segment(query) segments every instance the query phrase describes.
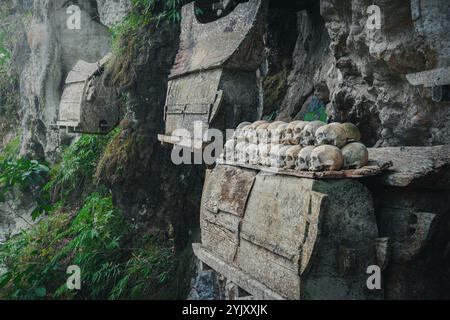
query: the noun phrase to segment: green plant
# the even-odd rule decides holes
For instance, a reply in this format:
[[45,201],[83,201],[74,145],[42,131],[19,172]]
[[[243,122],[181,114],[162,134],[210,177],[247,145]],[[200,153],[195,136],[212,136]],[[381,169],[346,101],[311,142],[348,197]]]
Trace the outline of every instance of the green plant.
[[[8,270],[0,278],[0,298],[13,299],[58,298],[122,299],[131,298],[158,298],[158,289],[169,283],[173,272],[173,252],[172,243],[156,236],[150,236],[144,232],[135,232],[133,226],[125,222],[121,213],[113,207],[111,195],[97,192],[87,197],[82,207],[76,215],[60,212],[56,212],[41,222],[34,228],[19,235],[0,246],[0,264]],[[69,291],[66,286],[66,270],[69,265],[77,265],[81,268],[82,287],[81,291]]]
[[[15,197],[15,191],[26,192],[35,192],[36,198],[43,199],[44,195],[43,195],[40,188],[45,182],[49,171],[49,168],[44,164],[42,164],[35,160],[30,160],[24,157],[19,157],[20,138],[16,137],[15,139],[11,140],[9,144],[5,146],[4,150],[0,155],[0,203],[6,203]],[[33,213],[33,218],[49,209],[44,203],[38,200],[36,209]]]
[[81,190],[89,191],[93,181],[92,177],[100,157],[106,145],[112,139],[119,133],[118,127],[106,136],[87,135],[83,135],[63,152],[61,161],[53,167],[50,173],[51,179],[43,189],[49,192],[53,201],[57,201],[67,199],[71,196],[74,197],[78,196]]

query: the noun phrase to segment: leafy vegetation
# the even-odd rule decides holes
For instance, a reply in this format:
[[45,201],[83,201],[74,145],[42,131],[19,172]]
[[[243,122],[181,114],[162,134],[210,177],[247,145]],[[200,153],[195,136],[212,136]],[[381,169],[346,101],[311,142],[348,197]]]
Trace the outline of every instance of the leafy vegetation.
[[[64,298],[116,299],[143,298],[155,298],[158,294],[158,289],[170,280],[173,252],[171,242],[140,234],[133,236],[132,225],[126,223],[120,212],[113,207],[111,196],[105,193],[94,193],[87,197],[83,206],[76,214],[59,212],[55,213],[32,229],[10,240],[0,247],[0,262],[8,270],[0,278],[0,298],[7,299]],[[80,267],[82,284],[81,290],[70,291],[66,285],[68,265],[76,265]]]
[[171,22],[179,22],[181,19],[181,14],[180,9],[186,1],[184,0],[131,0],[132,9],[122,22],[114,26],[110,29],[112,34],[114,46],[113,46],[116,51],[120,49],[119,41],[123,36],[133,32],[140,28],[148,25],[153,22],[159,23],[164,20]]
[[[172,240],[156,234],[150,235],[144,231],[137,231],[132,223],[125,220],[121,212],[114,207],[111,194],[101,186],[96,186],[93,182],[93,175],[100,157],[108,144],[119,132],[118,128],[106,137],[83,135],[63,152],[61,162],[52,168],[49,176],[47,167],[35,161],[17,157],[19,141],[15,139],[6,147],[0,158],[0,191],[5,193],[16,187],[23,189],[35,188],[41,203],[40,214],[44,212],[48,214],[33,227],[9,239],[0,246],[0,299],[109,299],[176,298],[177,291],[166,288],[173,286],[173,278],[176,274]],[[77,265],[81,269],[82,290],[69,290],[65,282],[69,276],[66,272],[69,265]],[[45,198],[47,193],[52,193],[52,197]]]
[[[165,234],[138,229],[132,222],[125,219],[121,211],[114,206],[111,192],[92,178],[106,149],[114,151],[111,147],[107,148],[119,133],[119,128],[106,136],[83,135],[62,152],[60,161],[51,168],[46,164],[18,156],[20,139],[14,139],[0,151],[0,200],[15,199],[17,191],[31,196],[38,203],[32,218],[40,217],[34,226],[0,243],[0,299],[126,299],[179,298],[183,285],[175,281],[181,272],[174,255],[173,240]],[[137,29],[162,21],[178,21],[180,17],[179,10],[184,0],[132,0],[133,10],[122,24],[112,29],[113,37],[117,39],[125,35],[134,34],[128,38],[138,44]],[[9,111],[13,117],[17,112],[17,79],[10,70],[12,51],[8,38],[0,36],[0,48],[7,50],[4,62],[0,61],[0,74],[0,98],[0,119]],[[80,266],[82,285],[81,290],[69,290],[65,282],[69,276],[66,272],[70,265]],[[12,85],[6,91],[2,81]],[[136,47],[120,45],[130,51]],[[14,93],[10,98],[6,96],[9,92]],[[9,119],[6,123],[15,123]],[[0,121],[0,135],[2,130]]]
[[61,162],[54,166],[50,173],[51,179],[44,189],[50,193],[52,201],[56,202],[64,199],[72,201],[79,197],[82,190],[84,193],[92,191],[93,183],[92,177],[95,171],[98,162],[102,154],[104,149],[111,140],[118,134],[120,129],[118,127],[106,136],[83,135],[63,152]]
[[18,191],[22,193],[29,192],[34,193],[37,199],[37,206],[33,214],[34,219],[38,215],[48,210],[47,203],[44,199],[44,193],[40,188],[45,182],[49,169],[46,165],[42,164],[37,161],[28,159],[23,157],[18,157],[20,143],[20,139],[17,137],[10,142],[4,149],[3,153],[0,156],[0,203],[7,203],[16,197],[16,192]]

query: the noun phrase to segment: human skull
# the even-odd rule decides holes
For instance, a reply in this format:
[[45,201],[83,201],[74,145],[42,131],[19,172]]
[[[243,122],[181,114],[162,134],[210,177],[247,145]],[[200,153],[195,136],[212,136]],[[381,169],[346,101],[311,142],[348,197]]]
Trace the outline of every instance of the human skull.
[[250,126],[246,127],[246,140],[247,142],[256,144],[258,143],[257,130],[258,126],[259,126],[268,122],[261,120],[260,120],[251,124]]
[[307,121],[297,121],[299,122],[295,125],[293,133],[293,139],[292,144],[297,145],[301,144],[302,136],[302,132],[304,128],[308,123]]
[[236,144],[235,151],[236,151],[235,158],[238,163],[246,163],[246,158],[245,149],[247,145],[247,143],[243,141],[240,142]]
[[357,169],[365,166],[368,162],[368,151],[365,145],[359,142],[352,142],[343,147],[341,150],[344,161],[343,166],[344,169]]
[[301,149],[298,154],[297,159],[295,164],[296,170],[305,171],[309,170],[310,160],[310,156],[315,147],[313,146],[306,146]]
[[286,124],[285,122],[281,121],[276,121],[272,123],[267,127],[268,133],[268,142],[273,144],[277,144],[280,142],[275,142],[273,138],[273,134],[274,132],[278,127],[278,126]]
[[296,146],[291,146],[287,149],[286,153],[285,162],[285,168],[288,169],[294,169],[298,155],[302,147],[298,145],[294,145]]
[[270,165],[275,168],[283,168],[285,164],[285,158],[287,147],[281,144],[276,144],[272,146],[270,150]]
[[258,164],[264,166],[270,166],[270,153],[271,145],[267,143],[260,143],[258,146]]
[[352,123],[350,123],[346,122],[348,123],[343,123],[342,126],[346,132],[348,140],[348,142],[359,141],[361,140],[361,133],[357,126]]
[[294,121],[289,123],[285,131],[282,143],[286,145],[293,145],[295,144],[294,137],[294,130],[297,125],[303,121]]
[[283,123],[279,125],[276,128],[271,131],[271,143],[274,144],[282,144],[284,137],[288,125],[287,123]]
[[246,149],[247,161],[249,164],[256,165],[258,164],[258,146],[255,144],[251,143],[247,145]]
[[251,127],[255,129],[259,126],[263,124],[268,123],[267,121],[263,120],[260,120],[253,122],[251,126]]
[[343,165],[343,157],[341,151],[338,147],[330,145],[323,145],[313,148],[315,149],[311,152],[310,159],[310,168],[309,166],[310,171],[336,171],[341,169]]
[[235,161],[235,152],[236,142],[234,139],[230,139],[225,143],[222,160],[223,158],[223,160],[232,162]]
[[240,124],[239,124],[235,130],[233,136],[233,137],[236,141],[237,142],[241,142],[245,141],[244,133],[244,129],[252,124],[249,122],[244,122]]
[[305,146],[308,145],[314,145],[316,141],[315,140],[315,134],[318,128],[322,127],[323,126],[327,124],[321,121],[312,121],[308,123],[307,123],[303,129],[301,134],[302,140],[301,139],[301,144]]
[[269,128],[270,123],[267,122],[267,123],[260,124],[256,129],[257,139],[259,144],[262,143],[266,144],[269,143],[268,126]]
[[347,135],[345,129],[341,125],[336,123],[332,123],[318,128],[315,133],[315,137],[317,145],[333,145],[339,148],[343,147],[347,141]]

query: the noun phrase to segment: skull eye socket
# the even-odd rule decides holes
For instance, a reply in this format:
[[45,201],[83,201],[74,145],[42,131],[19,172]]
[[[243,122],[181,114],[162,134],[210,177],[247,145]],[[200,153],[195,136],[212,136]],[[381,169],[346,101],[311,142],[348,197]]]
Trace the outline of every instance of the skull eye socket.
[[307,161],[303,158],[300,158],[299,161],[301,164],[305,164],[306,162]]

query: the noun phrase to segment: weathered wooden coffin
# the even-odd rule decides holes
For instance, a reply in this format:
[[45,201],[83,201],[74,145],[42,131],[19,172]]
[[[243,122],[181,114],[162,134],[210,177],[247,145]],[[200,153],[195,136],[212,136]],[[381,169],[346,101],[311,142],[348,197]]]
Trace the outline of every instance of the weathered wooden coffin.
[[450,31],[450,23],[449,25],[450,15],[449,4],[444,1],[412,0],[411,7],[412,16],[416,33],[424,38],[431,50],[433,50],[437,58],[437,68],[407,75],[406,78],[413,86],[421,85],[432,88],[432,97],[435,102],[446,102],[450,101],[450,39],[448,35]]
[[[210,128],[215,128],[223,131],[227,128],[233,128],[243,120],[255,120],[258,97],[256,71],[262,62],[264,49],[263,36],[263,6],[261,0],[250,0],[247,2],[238,4],[231,13],[220,19],[207,23],[201,23],[196,19],[194,2],[184,6],[182,12],[182,28],[179,51],[169,78],[168,90],[165,107],[165,122],[166,126],[165,135],[158,135],[160,141],[190,147],[197,146],[196,142],[200,141],[200,147],[209,140],[203,137],[204,131]],[[194,130],[196,122],[198,128]]]
[[375,243],[377,231],[372,201],[369,191],[357,181],[344,179],[332,181],[322,181],[268,173],[250,169],[223,165],[219,165],[207,174],[202,200],[201,219],[202,242],[193,246],[197,257],[226,278],[260,299],[281,297],[285,299],[326,298],[338,299],[353,298],[369,298],[365,286],[367,266],[375,263]]
[[108,60],[109,55],[96,63],[89,63],[79,60],[72,70],[67,76],[63,93],[60,102],[57,126],[61,128],[67,128],[70,132],[81,133],[104,134],[109,132],[117,125],[119,120],[118,99],[116,91],[112,88],[108,88],[104,86],[101,80],[101,75]]

